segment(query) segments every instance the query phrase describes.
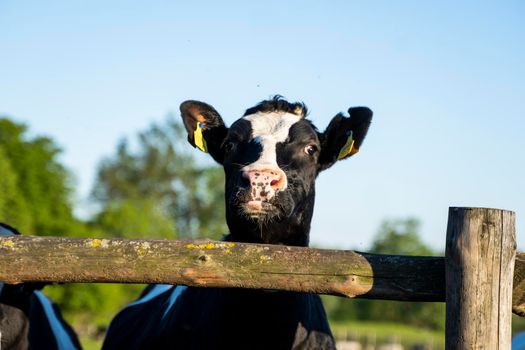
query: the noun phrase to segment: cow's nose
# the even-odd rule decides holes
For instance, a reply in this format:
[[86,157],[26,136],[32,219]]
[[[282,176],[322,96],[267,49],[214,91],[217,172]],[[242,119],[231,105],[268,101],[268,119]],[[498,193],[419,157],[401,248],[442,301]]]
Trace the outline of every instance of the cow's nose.
[[259,201],[268,201],[280,190],[284,189],[286,182],[286,177],[283,171],[279,169],[256,169],[254,170],[244,171],[243,176],[249,183],[252,200]]

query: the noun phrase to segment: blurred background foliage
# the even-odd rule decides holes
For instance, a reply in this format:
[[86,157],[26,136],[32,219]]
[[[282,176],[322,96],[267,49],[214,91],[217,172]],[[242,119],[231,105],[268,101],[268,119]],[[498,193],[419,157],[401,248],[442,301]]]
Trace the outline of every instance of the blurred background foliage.
[[193,151],[186,141],[186,130],[171,114],[162,125],[152,124],[147,131],[140,132],[135,143],[125,140],[121,141],[114,155],[103,160],[100,164],[96,183],[93,190],[93,199],[100,207],[100,212],[94,219],[94,224],[105,229],[113,235],[156,238],[190,238],[203,237],[218,238],[228,231],[224,222],[223,175],[222,169],[216,166],[198,164],[193,155]]
[[[108,237],[166,239],[209,237],[217,240],[228,231],[224,219],[223,172],[220,167],[197,163],[187,142],[185,129],[169,115],[161,126],[154,124],[131,140],[125,139],[121,141],[114,154],[101,161],[96,182],[93,189],[92,201],[98,210],[89,220],[79,220],[73,215],[74,187],[74,178],[60,161],[61,150],[54,141],[46,137],[32,136],[27,127],[6,117],[0,117],[0,220],[18,228],[23,234],[86,237]],[[139,285],[105,284],[70,284],[45,287],[45,293],[59,304],[66,318],[71,322],[82,337],[100,338],[111,319],[121,307],[138,296],[143,286]]]
[[[224,218],[223,173],[220,167],[199,163],[194,157],[195,152],[188,146],[184,129],[170,114],[162,124],[154,124],[131,140],[122,139],[114,154],[100,161],[97,180],[93,189],[92,200],[98,209],[89,220],[78,220],[73,214],[74,178],[60,161],[60,149],[54,141],[46,137],[30,136],[27,126],[5,117],[0,119],[0,220],[18,228],[23,234],[88,237],[117,237],[167,239],[179,239],[204,237],[217,239],[227,232]],[[71,284],[47,286],[44,292],[60,305],[66,318],[75,328],[85,342],[100,343],[108,323],[120,308],[138,296],[143,286],[116,284]],[[351,299],[323,296],[327,312],[336,329],[357,323],[377,322],[408,326],[439,332],[444,332],[445,309],[442,303],[415,303]],[[381,223],[370,251],[376,253],[414,255],[442,255],[424,244],[418,234],[420,223],[414,218],[397,220],[387,220]],[[514,319],[514,327],[523,329],[525,324],[521,319]]]

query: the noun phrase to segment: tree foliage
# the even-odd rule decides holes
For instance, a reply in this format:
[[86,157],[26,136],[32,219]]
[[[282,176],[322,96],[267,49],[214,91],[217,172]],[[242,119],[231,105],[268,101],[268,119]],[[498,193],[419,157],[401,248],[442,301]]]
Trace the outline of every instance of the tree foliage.
[[[224,214],[223,172],[219,167],[198,164],[193,155],[191,148],[186,141],[186,133],[181,124],[169,116],[164,125],[153,124],[149,129],[139,134],[136,147],[131,147],[128,139],[121,142],[115,155],[104,160],[99,167],[97,182],[92,195],[102,208],[101,212],[95,222],[104,228],[109,228],[112,233],[121,236],[129,235],[135,238],[139,227],[138,218],[132,219],[132,213],[149,213],[149,220],[142,214],[142,230],[138,236],[151,237],[175,238],[158,232],[159,228],[153,224],[162,225],[165,229],[170,221],[179,237],[200,237],[217,238],[226,233]],[[121,223],[119,229],[115,231],[117,221]],[[127,224],[122,221],[130,219]],[[133,221],[137,226],[131,227]]]
[[[59,160],[61,150],[49,137],[30,137],[26,126],[6,118],[0,118],[0,221],[11,224],[25,234],[50,234],[59,236],[167,238],[186,237],[206,236],[212,238],[217,238],[226,232],[223,199],[223,174],[219,167],[197,163],[186,140],[185,132],[179,123],[170,118],[162,125],[153,125],[139,135],[135,147],[130,146],[131,142],[124,140],[118,147],[115,155],[101,162],[93,196],[102,210],[89,222],[82,222],[74,217],[72,202],[73,195],[72,176]],[[71,284],[45,287],[45,293],[51,296],[61,307],[63,312],[82,334],[96,334],[107,325],[118,309],[138,295],[142,286],[97,284]],[[81,325],[95,325],[87,328]]]
[[382,222],[373,242],[370,252],[380,254],[390,254],[428,256],[435,255],[433,251],[423,243],[419,237],[418,233],[420,226],[420,222],[412,217],[407,219],[387,220]]
[[71,199],[72,195],[71,178],[65,167],[57,160],[61,150],[49,137],[28,137],[27,126],[12,121],[6,118],[0,118],[0,163],[2,198],[0,206],[0,219],[15,225],[24,233],[43,235],[64,235],[78,224],[73,215]]
[[97,226],[101,227],[106,235],[112,237],[154,238],[161,238],[172,239],[176,237],[175,227],[172,218],[164,212],[162,210],[152,198],[146,198],[141,200],[135,199],[124,200],[117,203],[112,203],[107,205],[104,211],[99,214],[97,218]]
[[18,185],[18,177],[11,165],[10,161],[6,156],[2,146],[0,146],[0,218],[1,221],[8,222],[17,227],[24,232],[31,232],[33,228],[32,218],[29,209],[28,204],[23,196],[20,192]]

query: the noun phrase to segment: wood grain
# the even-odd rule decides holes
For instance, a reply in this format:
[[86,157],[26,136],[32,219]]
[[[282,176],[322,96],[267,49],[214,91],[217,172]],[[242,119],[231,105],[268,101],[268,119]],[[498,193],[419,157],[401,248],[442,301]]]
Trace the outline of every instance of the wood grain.
[[446,349],[510,349],[511,333],[512,286],[516,247],[515,239],[514,212],[496,209],[474,208],[450,208],[446,245]]
[[[179,284],[203,287],[229,287],[275,289],[310,292],[362,298],[415,301],[445,301],[445,259],[441,257],[418,257],[370,254],[351,251],[221,242],[204,240],[186,241],[119,239],[92,239],[22,236],[18,237],[0,238],[0,281],[11,283],[35,282],[86,283],[94,282],[111,283],[156,283]],[[525,254],[517,254],[515,262],[513,297],[513,312],[525,317]]]

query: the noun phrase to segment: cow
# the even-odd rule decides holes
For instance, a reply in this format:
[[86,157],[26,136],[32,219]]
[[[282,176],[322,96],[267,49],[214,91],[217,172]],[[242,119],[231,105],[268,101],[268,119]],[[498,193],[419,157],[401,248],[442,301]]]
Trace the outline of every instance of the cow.
[[[181,103],[180,109],[190,144],[208,154],[225,169],[226,220],[230,232],[224,237],[224,241],[308,246],[310,227],[314,206],[316,176],[339,160],[348,158],[357,153],[367,133],[373,112],[365,107],[349,108],[349,118],[340,112],[333,118],[324,132],[319,132],[307,117],[307,107],[302,103],[290,103],[279,95],[250,108],[228,128],[218,112],[209,104],[192,100]],[[320,297],[312,293],[224,288],[204,288],[164,285],[149,285],[139,298],[121,311],[111,322],[102,349],[161,349],[168,348],[191,349],[335,349],[335,344]]]
[[[22,350],[29,349],[36,350],[40,349],[44,350],[67,350],[82,349],[77,337],[74,331],[62,317],[59,308],[53,303],[40,291],[45,285],[44,283],[28,283],[11,285],[0,282],[0,349]],[[12,236],[21,234],[15,228],[4,223],[0,223],[0,237]]]

